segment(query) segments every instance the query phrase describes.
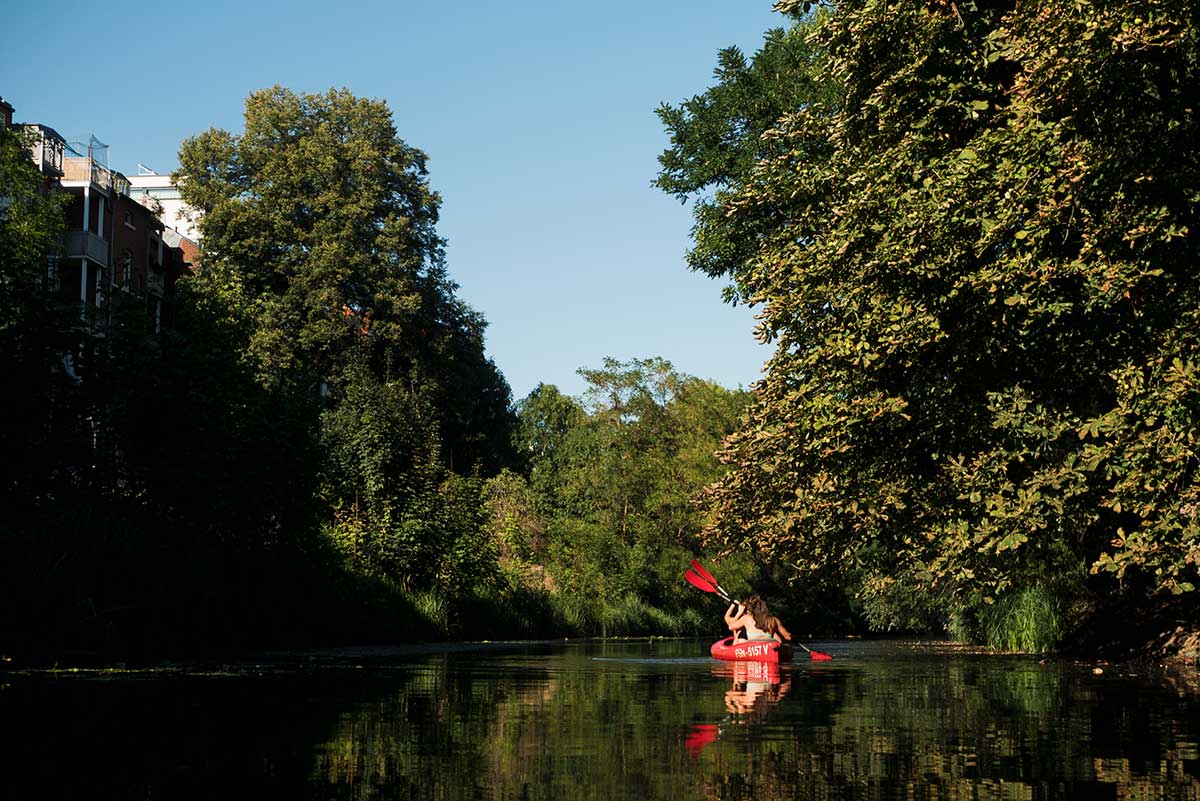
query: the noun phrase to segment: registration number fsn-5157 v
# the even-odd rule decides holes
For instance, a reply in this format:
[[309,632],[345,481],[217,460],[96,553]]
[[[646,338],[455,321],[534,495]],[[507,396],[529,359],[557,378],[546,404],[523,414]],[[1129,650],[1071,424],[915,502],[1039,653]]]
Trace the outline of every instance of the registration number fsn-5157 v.
[[766,656],[770,652],[771,644],[756,644],[746,646],[736,647],[734,651],[736,657],[740,659],[742,658],[759,657]]

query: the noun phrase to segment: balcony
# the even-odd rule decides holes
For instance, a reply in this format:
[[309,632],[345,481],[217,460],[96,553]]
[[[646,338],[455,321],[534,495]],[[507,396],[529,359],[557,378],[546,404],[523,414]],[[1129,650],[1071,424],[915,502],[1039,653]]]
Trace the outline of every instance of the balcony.
[[43,175],[58,177],[63,176],[63,165],[65,141],[54,129],[38,124],[28,124],[21,126],[30,138],[30,151],[33,160]]
[[65,237],[64,248],[65,258],[86,258],[102,266],[107,267],[109,246],[107,242],[96,234],[84,231],[68,231]]
[[107,191],[113,187],[113,175],[111,171],[91,158],[85,157],[65,157],[63,161],[63,181],[89,181],[97,187]]

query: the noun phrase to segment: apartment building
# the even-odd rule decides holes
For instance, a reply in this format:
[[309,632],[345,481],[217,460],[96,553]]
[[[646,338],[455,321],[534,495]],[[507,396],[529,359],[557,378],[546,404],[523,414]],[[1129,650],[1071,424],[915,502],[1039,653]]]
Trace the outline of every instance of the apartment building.
[[137,166],[137,174],[129,178],[131,189],[131,196],[148,207],[154,209],[167,228],[175,231],[193,243],[200,243],[200,234],[190,217],[191,211],[182,200],[181,194],[169,175],[162,175],[140,163]]
[[31,139],[30,156],[43,175],[45,191],[62,191],[71,195],[66,210],[66,227],[61,254],[49,258],[47,280],[65,302],[78,303],[82,317],[91,321],[98,334],[108,333],[114,311],[123,303],[145,303],[148,318],[156,331],[171,318],[169,303],[175,281],[188,270],[198,254],[198,247],[175,231],[168,231],[152,209],[131,197],[131,183],[125,175],[107,167],[105,145],[91,135],[87,142],[69,143],[51,127],[37,123],[13,123],[13,107],[0,98],[0,109],[5,125],[24,129]]

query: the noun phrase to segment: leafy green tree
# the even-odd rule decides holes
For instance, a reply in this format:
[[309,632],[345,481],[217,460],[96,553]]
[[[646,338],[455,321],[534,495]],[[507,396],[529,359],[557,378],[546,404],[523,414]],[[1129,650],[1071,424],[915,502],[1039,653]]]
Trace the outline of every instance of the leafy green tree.
[[418,582],[417,569],[426,570],[420,578],[429,581],[434,573],[429,568],[433,540],[408,521],[418,507],[428,514],[444,472],[440,462],[440,444],[436,436],[436,417],[425,386],[421,382],[379,381],[364,364],[348,377],[339,403],[323,411],[321,428],[326,500],[344,527],[345,549],[369,569],[374,564],[406,586]]
[[[824,49],[809,41],[810,24],[797,24],[767,31],[762,46],[749,61],[737,46],[721,50],[714,74],[717,83],[707,91],[675,106],[663,103],[656,112],[669,133],[671,146],[658,157],[662,168],[654,185],[684,202],[694,200],[694,246],[688,253],[688,266],[714,277],[736,277],[755,252],[758,240],[777,222],[769,214],[744,213],[736,227],[726,223],[726,206],[751,177],[758,162],[779,154],[780,139],[762,136],[784,116],[806,108],[836,108],[835,82],[830,75]],[[788,141],[788,147],[802,147],[803,159],[827,158],[828,143],[816,138],[808,142]],[[727,301],[745,300],[736,281],[726,289]]]
[[[589,383],[582,404],[561,395],[555,387],[541,385],[519,405],[519,449],[528,454],[539,529],[544,530],[546,567],[570,624],[586,630],[661,630],[669,624],[646,610],[675,613],[698,606],[697,594],[682,586],[681,571],[698,548],[696,536],[702,525],[701,513],[692,503],[694,495],[721,471],[715,455],[723,436],[732,431],[749,395],[678,373],[663,359],[619,361],[607,358],[601,368],[580,370]],[[510,488],[509,499],[519,500],[519,492]]]
[[529,483],[522,475],[507,469],[487,481],[488,527],[492,539],[498,552],[501,565],[516,574],[515,579],[520,580],[522,574],[540,565],[544,547],[544,525],[537,511],[536,497]]
[[185,143],[181,153],[183,194],[200,213],[206,248],[200,270],[178,283],[173,326],[152,334],[142,302],[112,303],[104,336],[96,336],[76,303],[59,305],[45,277],[62,228],[62,195],[45,192],[17,133],[0,130],[0,362],[25,391],[5,395],[0,434],[8,459],[0,492],[10,513],[0,525],[0,582],[5,588],[0,641],[21,651],[91,650],[122,657],[239,644],[259,646],[315,637],[378,636],[403,630],[422,615],[442,634],[452,633],[463,597],[497,592],[498,556],[488,532],[481,472],[496,470],[512,457],[509,387],[483,351],[483,319],[454,296],[435,229],[437,202],[425,179],[424,156],[396,139],[386,106],[338,92],[303,98],[279,88],[250,97],[243,137],[212,130]]
[[496,587],[497,555],[487,534],[482,478],[512,461],[512,413],[509,386],[484,352],[484,320],[457,297],[444,263],[444,242],[435,230],[440,199],[429,187],[425,154],[398,139],[387,104],[339,91],[302,95],[277,87],[252,94],[246,102],[245,129],[241,136],[214,129],[183,142],[178,176],[184,200],[197,210],[206,250],[195,286],[208,297],[222,300],[242,338],[239,352],[265,392],[312,411],[309,438],[320,452],[319,495],[324,507],[326,537],[356,575],[421,594],[432,623],[448,633],[457,601],[476,586]]
[[[1196,19],[1185,2],[1132,5],[942,2],[893,6],[848,1],[804,26],[838,84],[834,95],[798,105],[761,134],[763,151],[738,188],[718,197],[719,215],[706,212],[727,239],[754,231],[753,247],[717,271],[734,277],[739,295],[762,306],[761,334],[777,345],[746,425],[726,451],[732,470],[712,491],[716,537],[728,547],[750,547],[806,576],[827,575],[848,583],[876,626],[906,625],[961,611],[985,619],[996,601],[1043,590],[1084,605],[1121,585],[1130,604],[1144,593],[1192,593],[1197,576],[1196,455],[1190,440],[1197,423],[1196,202],[1200,190],[1193,88],[1199,66]],[[787,0],[776,7],[799,16],[815,4]],[[698,250],[707,247],[709,233],[698,223]]]
[[425,154],[398,139],[387,104],[339,91],[302,95],[277,87],[251,94],[246,103],[245,130],[239,137],[215,128],[183,142],[178,177],[184,200],[197,211],[205,245],[203,268],[212,281],[236,287],[251,313],[246,353],[264,386],[282,385],[300,393],[327,394],[335,405],[364,362],[374,377],[385,382],[414,380],[426,388],[437,414],[444,461],[465,472],[476,462],[493,471],[509,458],[510,392],[503,378],[483,352],[484,320],[457,297],[444,263],[444,242],[435,230],[440,199],[428,186]]
[[60,306],[51,286],[50,265],[60,251],[65,195],[45,190],[43,179],[30,157],[27,138],[18,128],[0,128],[0,367],[9,389],[0,395],[0,446],[5,454],[0,494],[17,504],[44,498],[54,485],[69,479],[69,467],[86,463],[86,436],[82,429],[82,400],[64,362],[64,355],[76,352],[87,335],[79,324],[78,311]]
[[553,385],[539,384],[532,392],[517,404],[517,421],[514,431],[514,447],[522,462],[541,511],[548,512],[546,504],[553,504],[558,490],[563,480],[570,449],[567,438],[587,420],[586,412],[576,400],[563,394]]
[[241,552],[265,550],[284,542],[296,545],[312,530],[318,456],[312,433],[319,411],[310,399],[263,387],[256,380],[254,370],[239,357],[246,323],[234,297],[224,296],[204,280],[183,280],[175,304],[175,324],[153,334],[143,303],[116,310],[103,349],[97,353],[96,367],[83,383],[88,395],[103,412],[116,452],[108,469],[117,494],[140,499],[177,528],[179,536]]

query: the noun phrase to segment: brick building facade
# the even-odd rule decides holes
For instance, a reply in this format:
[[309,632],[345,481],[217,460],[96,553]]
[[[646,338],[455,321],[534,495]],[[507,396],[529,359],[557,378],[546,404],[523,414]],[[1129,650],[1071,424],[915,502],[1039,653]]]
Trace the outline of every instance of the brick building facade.
[[98,153],[104,146],[92,137],[86,144],[68,145],[62,136],[46,125],[13,122],[13,107],[0,98],[0,112],[5,126],[23,129],[31,141],[30,155],[42,174],[44,191],[63,191],[72,196],[66,208],[66,228],[60,253],[48,256],[47,280],[65,302],[78,303],[82,317],[90,319],[99,334],[107,333],[117,306],[128,303],[144,303],[149,324],[156,331],[172,320],[171,303],[175,282],[194,265],[199,250],[195,243],[166,228],[153,211],[132,197],[130,182],[122,173],[110,169]]

